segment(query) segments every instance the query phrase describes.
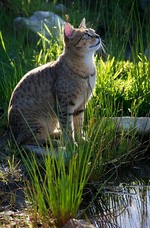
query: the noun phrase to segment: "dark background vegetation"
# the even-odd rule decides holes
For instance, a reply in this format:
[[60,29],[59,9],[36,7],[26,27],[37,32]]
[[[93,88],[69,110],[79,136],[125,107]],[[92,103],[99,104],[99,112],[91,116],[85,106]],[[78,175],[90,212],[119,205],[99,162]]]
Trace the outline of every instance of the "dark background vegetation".
[[[114,54],[118,57],[132,58],[132,51],[136,51],[135,48],[143,52],[147,48],[149,39],[148,41],[147,33],[150,29],[150,0],[129,0],[125,1],[115,0],[107,1],[109,0],[82,0],[72,1],[68,0],[64,1],[60,1],[54,0],[55,1],[43,0],[13,0],[15,1],[7,0],[0,0],[0,7],[1,11],[0,16],[1,23],[0,23],[2,32],[4,36],[12,36],[13,32],[13,19],[19,16],[27,17],[31,16],[34,11],[39,10],[47,10],[54,11],[65,19],[66,13],[69,17],[69,21],[76,26],[83,17],[86,17],[87,21],[91,26],[95,27],[96,30],[105,41],[111,37],[115,45],[107,44],[107,48],[111,47],[109,48],[109,54]],[[57,12],[55,5],[61,3],[66,7],[66,12]],[[116,43],[115,40],[120,41]],[[138,43],[138,45],[134,44]]]
[[[135,63],[139,62],[139,55],[143,62],[144,60],[144,55],[147,55],[147,62],[150,57],[150,53],[147,53],[148,46],[150,46],[150,0],[128,0],[124,1],[118,0],[83,0],[69,1],[71,0],[62,1],[52,0],[54,1],[44,0],[0,0],[0,31],[1,31],[7,52],[0,46],[0,78],[3,83],[8,83],[7,89],[3,89],[3,93],[8,95],[2,95],[0,101],[0,107],[2,107],[7,117],[7,108],[11,92],[18,81],[27,71],[37,66],[34,57],[39,51],[39,46],[22,39],[22,34],[20,33],[16,38],[13,22],[15,18],[19,16],[28,18],[36,11],[42,10],[43,11],[51,11],[61,16],[65,21],[68,17],[68,21],[75,26],[74,27],[78,26],[81,20],[85,17],[87,22],[87,26],[94,28],[101,37],[105,46],[106,53],[101,54],[105,62],[109,56],[110,59],[115,57],[115,61],[112,67],[112,71],[116,72],[121,64],[122,64],[124,69],[119,75],[119,78],[126,79],[130,65],[125,67],[124,63],[119,63],[117,61],[129,60]],[[145,100],[143,103],[139,105],[139,109],[137,113],[138,116],[149,116],[149,107],[150,93],[147,93],[148,88],[143,94],[143,88],[141,87],[143,78],[141,73],[137,73],[141,78],[135,93],[132,91],[127,94],[128,98],[125,97],[124,88],[121,93],[118,89],[117,94],[111,94],[112,92],[104,88],[104,94],[108,95],[108,101],[109,97],[116,100],[117,104],[114,108],[115,110],[118,106],[121,111],[118,115],[122,115],[122,109],[119,107],[123,107],[124,111],[123,115],[130,115],[129,109],[135,98],[139,103],[139,97]],[[63,4],[66,8],[66,10],[61,12],[56,9],[56,4]],[[15,71],[13,68],[11,64],[15,64]]]

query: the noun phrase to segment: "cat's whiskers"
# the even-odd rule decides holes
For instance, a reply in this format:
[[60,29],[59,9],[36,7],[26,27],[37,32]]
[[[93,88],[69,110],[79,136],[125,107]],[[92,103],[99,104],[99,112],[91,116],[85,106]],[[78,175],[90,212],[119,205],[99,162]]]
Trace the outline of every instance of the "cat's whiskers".
[[103,53],[107,55],[106,48],[106,47],[103,41],[101,39],[101,49],[103,52]]

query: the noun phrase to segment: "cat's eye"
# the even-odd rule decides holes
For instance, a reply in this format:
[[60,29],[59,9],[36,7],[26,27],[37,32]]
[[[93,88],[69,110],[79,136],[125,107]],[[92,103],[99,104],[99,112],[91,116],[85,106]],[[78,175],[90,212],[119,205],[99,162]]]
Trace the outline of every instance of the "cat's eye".
[[89,38],[90,38],[92,37],[93,36],[88,33],[85,33],[84,37]]
[[87,32],[85,32],[74,45],[75,48],[81,40],[89,39],[93,37],[92,35]]

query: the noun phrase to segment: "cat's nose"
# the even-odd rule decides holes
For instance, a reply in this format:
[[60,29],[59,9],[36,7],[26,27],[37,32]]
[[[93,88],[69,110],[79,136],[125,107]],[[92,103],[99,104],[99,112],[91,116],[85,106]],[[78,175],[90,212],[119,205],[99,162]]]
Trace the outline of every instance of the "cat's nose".
[[95,36],[95,38],[101,39],[100,38],[100,37],[97,33]]
[[97,34],[96,39],[98,39],[98,42],[101,43],[101,39],[99,35],[98,36]]

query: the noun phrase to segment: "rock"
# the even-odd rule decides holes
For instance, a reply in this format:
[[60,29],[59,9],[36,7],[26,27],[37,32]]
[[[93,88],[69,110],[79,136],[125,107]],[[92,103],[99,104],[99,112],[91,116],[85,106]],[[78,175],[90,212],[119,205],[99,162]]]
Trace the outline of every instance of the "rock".
[[65,228],[95,228],[95,226],[91,224],[88,222],[87,222],[84,220],[71,219],[62,227]]
[[[37,37],[39,38],[38,32],[39,33],[43,35],[48,39],[51,39],[52,34],[53,35],[57,37],[59,37],[60,34],[62,34],[62,29],[64,25],[65,21],[60,17],[52,12],[44,11],[38,11],[34,13],[30,18],[18,17],[14,20],[14,28],[17,35],[19,36],[23,33],[22,32],[27,35],[28,39],[29,42],[33,42],[37,41]],[[45,26],[45,24],[48,28],[48,31]]]
[[136,130],[134,131],[141,134],[145,134],[150,133],[150,118],[148,117],[112,117],[112,120],[116,120],[115,121],[116,128],[121,130],[122,129],[126,132],[133,130]]
[[59,12],[64,13],[68,10],[67,9],[63,4],[60,3],[56,5],[56,10]]

